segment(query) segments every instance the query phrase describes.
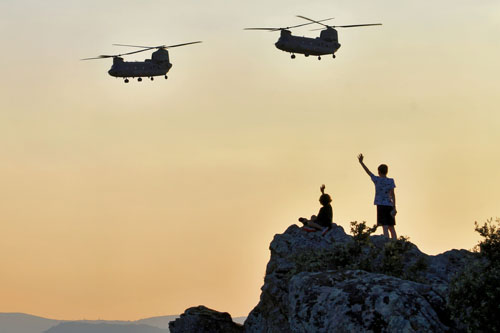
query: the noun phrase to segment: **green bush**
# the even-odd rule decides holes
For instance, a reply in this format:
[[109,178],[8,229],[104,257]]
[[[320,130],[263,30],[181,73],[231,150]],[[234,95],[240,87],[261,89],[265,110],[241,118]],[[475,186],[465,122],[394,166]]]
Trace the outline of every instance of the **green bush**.
[[500,263],[500,218],[496,218],[496,226],[492,219],[486,220],[488,221],[481,226],[475,221],[475,230],[485,239],[476,246],[475,251],[479,253],[490,260],[491,262],[496,263]]
[[408,237],[401,236],[398,240],[394,241],[388,242],[384,245],[382,261],[382,265],[381,269],[384,274],[390,275],[398,277],[403,277],[404,270],[405,266],[405,261],[404,254],[411,249],[411,244]]
[[288,278],[300,272],[316,272],[328,270],[349,269],[357,269],[377,273],[385,274],[409,280],[417,281],[420,278],[419,273],[426,269],[427,265],[423,258],[417,259],[413,265],[409,265],[405,256],[413,246],[409,241],[407,237],[401,237],[397,240],[388,240],[382,248],[374,246],[370,237],[371,234],[376,230],[376,226],[370,228],[366,226],[366,222],[351,222],[351,232],[353,236],[353,241],[346,243],[334,243],[330,249],[312,249],[295,255],[288,260],[295,262],[294,269],[288,272]]
[[372,228],[367,227],[365,221],[359,223],[356,221],[352,221],[354,222],[350,222],[351,228],[351,232],[353,236],[353,240],[360,245],[366,245],[371,244],[370,237],[372,233],[376,231],[377,227],[375,224]]
[[478,258],[473,261],[456,277],[452,281],[450,285],[449,296],[449,307],[454,318],[466,325],[469,332],[500,332],[500,219],[496,218],[495,224],[491,218],[481,227],[476,221],[475,229],[484,239],[476,246],[475,250],[478,254]]

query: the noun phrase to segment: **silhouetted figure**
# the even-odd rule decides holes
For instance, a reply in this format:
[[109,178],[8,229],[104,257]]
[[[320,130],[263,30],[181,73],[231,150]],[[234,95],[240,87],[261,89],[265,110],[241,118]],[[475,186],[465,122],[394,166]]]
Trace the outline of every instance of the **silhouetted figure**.
[[395,184],[394,179],[387,177],[388,169],[387,165],[383,164],[379,165],[378,170],[378,177],[373,174],[366,166],[363,161],[364,157],[362,153],[358,157],[359,162],[374,183],[376,191],[375,196],[374,204],[377,205],[377,226],[382,226],[383,230],[384,236],[389,237],[389,231],[390,231],[392,239],[397,239],[395,228],[395,215],[397,214],[395,192],[394,193]]
[[324,193],[325,185],[323,184],[320,188],[322,194],[319,199],[322,206],[319,211],[318,215],[312,215],[310,220],[302,217],[301,216],[298,220],[304,224],[303,230],[308,231],[322,231],[322,235],[324,235],[332,228],[333,210],[331,204],[332,200],[329,194]]

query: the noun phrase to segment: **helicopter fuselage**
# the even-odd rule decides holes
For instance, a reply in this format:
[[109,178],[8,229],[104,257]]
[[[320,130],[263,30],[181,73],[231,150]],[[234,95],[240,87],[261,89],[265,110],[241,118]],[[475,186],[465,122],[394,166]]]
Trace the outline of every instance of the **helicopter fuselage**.
[[108,72],[109,75],[116,77],[121,77],[126,78],[125,82],[129,82],[127,78],[137,78],[148,77],[152,79],[155,76],[165,76],[172,66],[169,60],[169,54],[167,50],[160,48],[152,54],[151,59],[146,59],[145,61],[125,62],[122,57],[117,56],[113,58],[113,64],[111,68]]
[[159,63],[148,59],[142,62],[138,61],[134,62],[129,62],[123,61],[123,58],[115,57],[111,68],[108,72],[109,75],[116,77],[131,78],[142,77],[146,77],[161,76],[166,75],[172,66],[172,64],[168,62],[163,62]]
[[307,55],[313,55],[318,56],[330,54],[334,55],[341,45],[338,43],[337,32],[335,29],[330,28],[322,31],[320,37],[314,38],[296,36],[292,35],[290,31],[286,30],[281,30],[281,35],[275,45],[280,50],[294,54],[295,53]]

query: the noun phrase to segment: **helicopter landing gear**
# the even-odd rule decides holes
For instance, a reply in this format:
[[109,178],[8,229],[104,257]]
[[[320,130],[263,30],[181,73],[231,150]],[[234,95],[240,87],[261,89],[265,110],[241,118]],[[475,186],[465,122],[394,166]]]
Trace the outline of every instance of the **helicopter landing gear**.
[[154,77],[150,77],[150,80],[153,81],[154,79]]
[[318,56],[318,60],[321,60],[321,56]]
[[295,54],[292,54],[291,57],[291,59],[295,59],[296,58]]
[[305,57],[309,57],[309,54],[305,54]]
[[166,75],[163,77],[166,79],[168,79],[168,76]]
[[335,59],[336,57],[334,53],[332,57]]
[[129,83],[129,79],[127,77],[124,81],[124,83]]
[[142,80],[142,78],[140,76],[138,79],[138,82],[141,82]]

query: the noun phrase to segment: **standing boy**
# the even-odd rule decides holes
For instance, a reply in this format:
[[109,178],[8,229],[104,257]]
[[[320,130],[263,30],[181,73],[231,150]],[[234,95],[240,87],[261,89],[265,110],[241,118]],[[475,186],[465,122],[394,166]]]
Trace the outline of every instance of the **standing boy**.
[[388,169],[387,165],[381,164],[378,168],[378,177],[373,174],[366,166],[363,161],[364,157],[362,153],[358,157],[359,162],[374,183],[376,191],[374,203],[377,207],[377,226],[382,226],[383,230],[384,236],[389,237],[389,231],[391,234],[391,239],[397,240],[395,228],[396,202],[394,188],[396,187],[393,179],[387,177]]

